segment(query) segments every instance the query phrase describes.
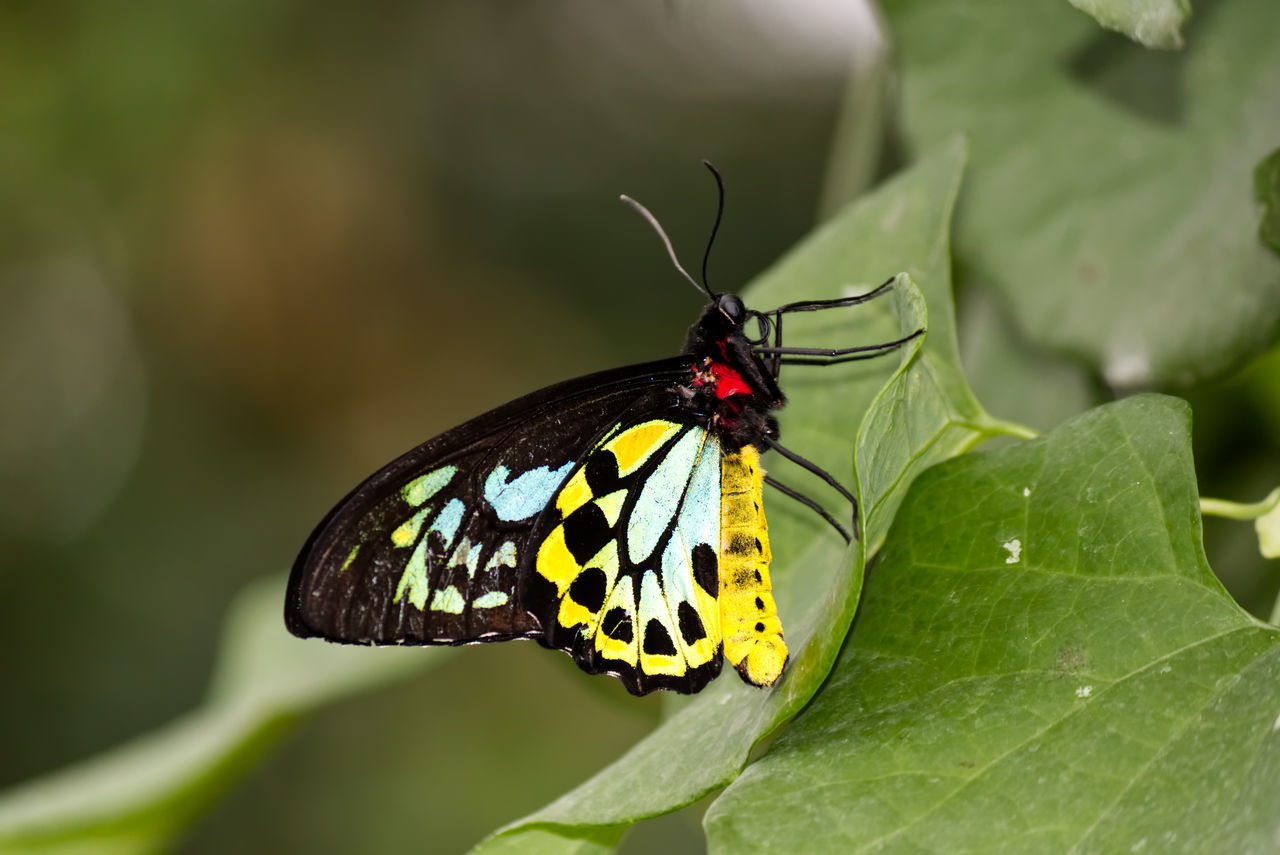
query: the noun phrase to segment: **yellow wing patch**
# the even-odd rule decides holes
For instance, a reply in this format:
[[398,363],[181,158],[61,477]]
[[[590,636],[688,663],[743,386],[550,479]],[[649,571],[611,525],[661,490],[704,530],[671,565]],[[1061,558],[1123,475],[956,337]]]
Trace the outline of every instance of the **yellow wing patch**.
[[587,482],[585,467],[580,467],[565,484],[561,489],[555,500],[557,508],[565,518],[592,499],[592,491]]
[[604,443],[601,448],[612,452],[617,460],[618,475],[626,477],[643,463],[679,429],[680,425],[664,420],[655,420],[626,429]]
[[565,539],[564,525],[556,527],[540,545],[536,561],[537,572],[555,585],[560,596],[564,595],[573,581],[583,569],[569,552]]

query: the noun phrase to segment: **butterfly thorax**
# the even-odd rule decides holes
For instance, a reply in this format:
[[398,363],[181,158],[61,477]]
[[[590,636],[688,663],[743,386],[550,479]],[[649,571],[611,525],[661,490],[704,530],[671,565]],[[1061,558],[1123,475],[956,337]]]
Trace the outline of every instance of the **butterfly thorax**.
[[694,413],[730,448],[737,449],[747,445],[759,446],[762,436],[778,437],[777,422],[769,413],[783,406],[785,399],[767,366],[752,350],[752,345],[743,328],[749,314],[735,295],[723,295],[709,305],[691,329],[686,340],[685,352],[691,359],[689,380],[681,388],[682,406]]

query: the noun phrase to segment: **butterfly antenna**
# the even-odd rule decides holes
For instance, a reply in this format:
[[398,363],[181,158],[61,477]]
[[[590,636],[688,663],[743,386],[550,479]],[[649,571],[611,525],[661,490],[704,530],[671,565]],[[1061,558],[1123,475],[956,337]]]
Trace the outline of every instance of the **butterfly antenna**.
[[708,275],[708,263],[712,247],[723,219],[725,207],[725,186],[721,174],[709,160],[703,159],[702,163],[709,171],[716,181],[718,192],[718,202],[716,216],[702,259],[701,273],[704,289],[710,294]]
[[705,285],[701,284],[690,275],[680,263],[669,238],[654,215],[641,204],[623,193],[619,199],[631,207],[644,218],[659,236],[665,247],[672,263],[679,273],[698,290],[706,295],[710,300],[715,301],[715,296]]

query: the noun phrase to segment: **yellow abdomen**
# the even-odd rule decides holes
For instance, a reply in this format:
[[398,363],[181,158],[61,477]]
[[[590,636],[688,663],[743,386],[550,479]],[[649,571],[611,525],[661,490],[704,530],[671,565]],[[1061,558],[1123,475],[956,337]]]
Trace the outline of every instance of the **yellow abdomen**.
[[769,566],[771,558],[766,520],[762,504],[763,471],[759,464],[759,452],[752,446],[745,446],[736,452],[724,451],[721,461],[721,485],[720,616],[724,655],[746,681],[758,686],[768,686],[777,681],[786,665],[788,654],[770,585]]

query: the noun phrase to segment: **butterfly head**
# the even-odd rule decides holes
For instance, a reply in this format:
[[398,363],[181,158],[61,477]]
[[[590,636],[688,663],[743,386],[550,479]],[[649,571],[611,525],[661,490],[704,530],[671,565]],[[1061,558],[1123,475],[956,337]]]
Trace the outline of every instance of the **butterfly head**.
[[[691,377],[685,388],[685,399],[690,409],[706,416],[709,424],[731,448],[755,443],[760,436],[776,433],[776,425],[769,413],[783,405],[784,399],[770,366],[754,352],[754,347],[769,335],[768,318],[748,308],[737,295],[722,294],[714,297],[690,330],[684,350],[691,359]],[[749,335],[747,329],[754,319],[756,323],[755,336]]]
[[715,297],[715,304],[717,309],[727,321],[736,326],[741,327],[747,316],[747,309],[741,298],[734,294],[725,293]]
[[753,345],[762,343],[771,330],[769,318],[761,313],[748,308],[740,297],[733,293],[711,294],[711,299],[686,339],[686,352],[698,351],[703,343],[738,339],[747,344]]

